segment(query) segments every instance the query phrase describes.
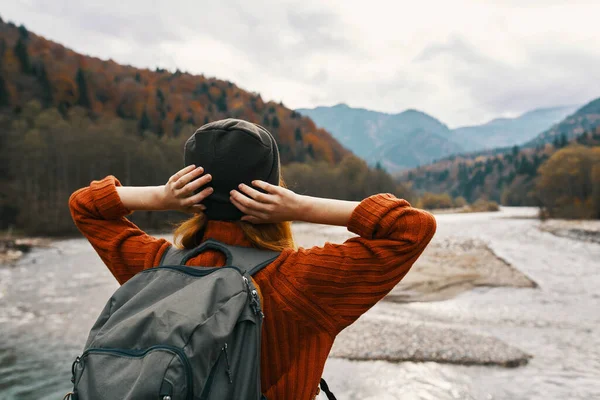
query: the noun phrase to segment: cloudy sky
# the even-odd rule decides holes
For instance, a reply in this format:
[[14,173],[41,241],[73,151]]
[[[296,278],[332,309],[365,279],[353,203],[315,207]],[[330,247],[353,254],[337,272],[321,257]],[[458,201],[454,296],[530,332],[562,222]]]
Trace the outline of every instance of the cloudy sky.
[[79,1],[13,0],[2,5],[1,16],[46,37],[83,53],[141,67],[178,69],[229,80],[248,90],[260,92],[264,99],[280,100],[291,109],[341,103],[387,112],[399,112],[408,108],[420,109],[435,116],[452,127],[483,122],[499,116],[514,116],[534,108],[584,103],[600,95],[600,31],[598,24],[600,0],[415,0],[411,1],[351,0],[178,1],[128,0]]

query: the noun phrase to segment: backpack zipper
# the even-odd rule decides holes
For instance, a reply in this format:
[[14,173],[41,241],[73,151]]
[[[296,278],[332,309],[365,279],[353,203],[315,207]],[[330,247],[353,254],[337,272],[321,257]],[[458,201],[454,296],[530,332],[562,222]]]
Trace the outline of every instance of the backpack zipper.
[[186,382],[188,386],[188,392],[187,399],[189,400],[193,399],[193,380],[191,372],[191,364],[182,349],[173,346],[163,345],[155,345],[146,349],[134,350],[110,348],[91,348],[85,351],[82,356],[77,358],[73,365],[73,371],[76,363],[83,363],[85,357],[91,353],[98,353],[113,354],[118,356],[141,357],[145,356],[148,353],[155,350],[164,350],[173,353],[178,356],[183,363],[186,377]]
[[228,347],[227,343],[225,343],[222,349],[223,354],[224,353],[226,364],[226,373],[228,377],[230,385],[231,384],[233,383],[232,376],[232,372],[231,372],[229,360],[227,351]]

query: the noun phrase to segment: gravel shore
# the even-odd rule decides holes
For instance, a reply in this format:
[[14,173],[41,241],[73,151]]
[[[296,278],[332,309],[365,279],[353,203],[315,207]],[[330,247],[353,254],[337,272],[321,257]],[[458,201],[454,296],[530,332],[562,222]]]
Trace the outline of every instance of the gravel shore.
[[539,223],[539,229],[543,231],[548,232],[560,237],[564,237],[572,239],[600,244],[600,220],[549,220]]
[[[469,365],[490,365],[506,367],[515,367],[526,364],[532,356],[494,337],[471,332],[468,327],[462,329],[428,321],[427,316],[403,309],[403,304],[417,302],[442,301],[479,287],[537,288],[537,283],[499,257],[482,241],[470,238],[449,237],[441,238],[434,237],[427,249],[402,281],[377,305],[339,335],[336,339],[330,357],[364,361],[382,360],[392,362],[412,361],[421,362],[432,361],[436,362]],[[293,226],[296,240],[303,247],[321,245],[327,241],[340,243],[354,235],[339,228],[323,226],[318,229],[310,225],[298,224]]]
[[471,333],[461,330],[437,326],[421,321],[388,321],[375,319],[367,313],[337,337],[330,356],[337,358],[344,358],[352,360],[378,360],[394,362],[408,361],[425,362],[429,361],[467,365],[492,365],[506,367],[515,367],[526,364],[531,356],[516,348],[508,345],[494,337]]

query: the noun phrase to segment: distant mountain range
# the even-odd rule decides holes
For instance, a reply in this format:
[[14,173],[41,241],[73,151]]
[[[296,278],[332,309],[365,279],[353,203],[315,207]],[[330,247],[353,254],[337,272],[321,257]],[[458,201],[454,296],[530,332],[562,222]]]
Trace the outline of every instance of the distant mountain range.
[[387,169],[391,171],[409,168],[427,163],[447,155],[463,151],[463,147],[451,140],[451,132],[446,125],[425,113],[415,110],[407,110],[398,114],[388,114],[364,109],[352,108],[345,104],[339,104],[332,107],[318,107],[314,109],[299,109],[298,112],[311,118],[318,126],[325,127],[346,147],[372,164],[380,163]]
[[505,205],[537,205],[533,191],[539,167],[557,151],[570,144],[577,144],[590,147],[600,147],[600,97],[585,105],[561,121],[520,147],[508,147],[486,151],[450,156],[439,161],[413,169],[404,171],[398,175],[400,181],[407,184],[417,192],[449,193],[453,197],[462,196],[468,201],[474,201],[480,198],[485,198],[501,202]]
[[594,130],[600,123],[600,97],[588,103],[572,114],[570,112],[568,117],[538,135],[523,146],[527,147],[531,147],[553,142],[565,135],[567,139],[571,139],[585,132]]
[[495,119],[487,123],[480,125],[458,128],[453,130],[453,140],[462,145],[465,150],[472,151],[502,147],[508,147],[524,143],[576,111],[579,106],[563,106],[560,107],[537,109],[527,112],[516,118],[501,118]]
[[379,163],[390,171],[397,171],[430,163],[453,154],[461,153],[525,143],[575,111],[577,106],[567,106],[533,110],[515,118],[500,118],[478,126],[463,127],[452,130],[434,117],[417,110],[407,110],[398,114],[389,114],[358,108],[352,108],[345,104],[340,104],[330,107],[319,107],[312,109],[297,109],[300,113],[309,117],[322,127],[328,130],[346,147],[372,164]]

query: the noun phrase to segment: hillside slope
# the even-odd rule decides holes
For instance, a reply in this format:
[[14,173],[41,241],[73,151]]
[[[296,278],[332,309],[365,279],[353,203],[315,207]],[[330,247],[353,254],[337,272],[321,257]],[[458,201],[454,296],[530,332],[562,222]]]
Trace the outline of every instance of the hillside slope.
[[177,71],[173,73],[158,69],[153,71],[120,65],[111,60],[104,60],[80,54],[28,31],[25,27],[0,21],[0,110],[12,110],[17,112],[33,99],[39,101],[43,108],[57,107],[64,116],[74,105],[88,109],[92,118],[118,118],[135,122],[137,134],[152,133],[160,137],[174,137],[191,134],[195,128],[207,122],[228,117],[240,118],[261,124],[273,133],[280,145],[282,163],[310,159],[337,164],[348,152],[326,130],[317,128],[313,121],[275,102],[264,101],[260,95],[243,90],[230,82]]
[[[447,193],[454,197],[463,197],[470,203],[482,198],[496,201],[506,205],[521,206],[525,205],[534,206],[538,205],[538,200],[533,190],[540,166],[548,159],[559,150],[571,145],[578,145],[590,147],[600,147],[600,123],[597,126],[578,135],[568,137],[566,133],[549,143],[532,147],[522,147],[514,146],[510,151],[496,154],[491,152],[485,155],[461,155],[450,157],[441,161],[404,172],[398,176],[399,181],[408,186],[417,193],[429,192],[434,193]],[[573,127],[578,131],[581,129]]]
[[559,123],[553,126],[540,134],[524,145],[526,147],[538,146],[556,141],[562,136],[566,136],[567,139],[571,139],[587,131],[593,130],[596,126],[600,125],[600,97],[588,103],[566,118]]

